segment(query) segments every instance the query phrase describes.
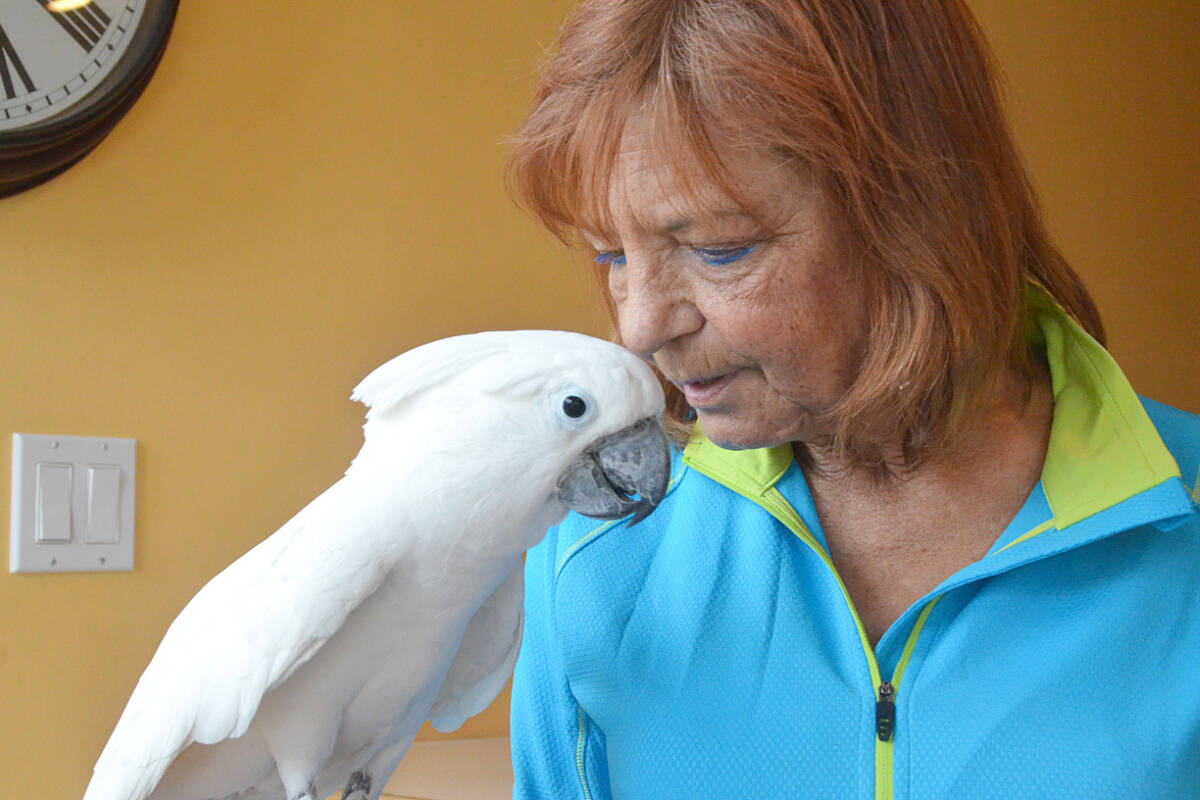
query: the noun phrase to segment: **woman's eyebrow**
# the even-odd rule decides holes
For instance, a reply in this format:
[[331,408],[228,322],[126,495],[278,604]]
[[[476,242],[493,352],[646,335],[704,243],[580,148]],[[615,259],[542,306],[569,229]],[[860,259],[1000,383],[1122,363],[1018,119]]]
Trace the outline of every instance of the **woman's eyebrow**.
[[754,219],[751,215],[741,209],[732,208],[708,212],[692,217],[679,218],[668,223],[665,227],[666,232],[677,233],[685,230],[698,222],[712,222],[721,221],[732,218]]

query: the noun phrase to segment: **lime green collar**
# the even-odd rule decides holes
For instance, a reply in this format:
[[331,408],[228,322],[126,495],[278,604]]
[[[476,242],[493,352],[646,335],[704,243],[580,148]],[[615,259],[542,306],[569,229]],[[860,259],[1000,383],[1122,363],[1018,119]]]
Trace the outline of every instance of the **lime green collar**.
[[[1044,348],[1051,375],[1055,406],[1047,454],[1042,473],[1043,490],[1053,513],[1055,528],[1064,528],[1181,474],[1130,385],[1110,354],[1063,311],[1041,287],[1030,285],[1026,290],[1027,313],[1026,338],[1031,346]],[[721,449],[705,437],[698,425],[682,456],[685,463],[750,499],[764,494],[781,478],[792,462],[791,445],[739,451]]]
[[1055,406],[1048,450],[1042,473],[1042,486],[1060,530],[1174,477],[1181,477],[1177,466],[1128,381],[1108,352],[1076,323],[1039,287],[1030,285],[1025,293],[1028,310],[1026,336],[1031,345],[1044,347],[1051,374]]
[[785,473],[793,460],[791,445],[785,444],[770,448],[743,450],[730,450],[719,447],[708,439],[697,424],[683,454],[684,463],[695,468],[744,496],[755,498],[767,492]]

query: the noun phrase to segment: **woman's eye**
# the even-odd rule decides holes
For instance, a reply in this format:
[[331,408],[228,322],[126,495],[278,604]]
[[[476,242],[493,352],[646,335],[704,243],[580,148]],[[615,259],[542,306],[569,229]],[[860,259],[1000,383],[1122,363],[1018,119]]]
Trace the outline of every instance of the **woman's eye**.
[[595,256],[594,261],[599,264],[609,266],[623,266],[626,262],[626,257],[623,251],[616,250],[612,251],[601,251]]
[[725,265],[736,261],[746,256],[755,249],[755,245],[741,245],[736,247],[724,248],[693,248],[694,252],[707,264],[714,266]]

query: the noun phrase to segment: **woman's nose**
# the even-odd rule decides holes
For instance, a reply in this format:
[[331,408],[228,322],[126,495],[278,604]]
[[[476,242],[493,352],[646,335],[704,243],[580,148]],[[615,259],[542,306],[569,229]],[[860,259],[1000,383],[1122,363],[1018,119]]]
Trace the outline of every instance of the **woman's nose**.
[[670,341],[698,330],[703,325],[703,319],[695,304],[684,278],[677,272],[649,258],[627,251],[625,264],[609,272],[609,286],[616,308],[618,326],[623,344],[643,357],[650,358]]

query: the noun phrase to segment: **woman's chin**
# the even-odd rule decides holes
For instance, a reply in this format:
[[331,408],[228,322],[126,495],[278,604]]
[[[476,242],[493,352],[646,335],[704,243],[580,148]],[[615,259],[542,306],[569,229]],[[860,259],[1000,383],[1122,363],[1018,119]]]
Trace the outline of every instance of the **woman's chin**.
[[700,426],[706,438],[724,450],[748,450],[774,446],[783,442],[759,430],[754,430],[755,426],[739,420],[736,415],[718,410],[702,410],[697,412]]
[[804,420],[776,420],[782,424],[771,425],[765,414],[751,411],[737,411],[731,408],[718,408],[697,410],[697,420],[706,438],[724,450],[745,450],[766,448],[806,441],[812,432],[809,426],[804,424]]

